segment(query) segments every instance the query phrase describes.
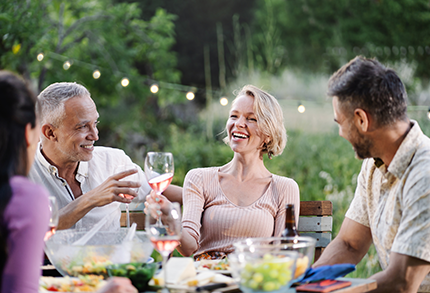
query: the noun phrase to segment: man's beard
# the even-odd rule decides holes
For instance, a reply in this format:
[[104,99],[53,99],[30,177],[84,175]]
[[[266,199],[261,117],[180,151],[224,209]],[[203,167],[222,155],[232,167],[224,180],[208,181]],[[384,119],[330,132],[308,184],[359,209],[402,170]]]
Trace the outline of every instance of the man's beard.
[[373,157],[370,152],[370,150],[373,146],[373,142],[369,139],[365,137],[360,136],[357,132],[355,137],[356,141],[353,143],[351,143],[355,152],[357,158],[360,159],[364,159]]

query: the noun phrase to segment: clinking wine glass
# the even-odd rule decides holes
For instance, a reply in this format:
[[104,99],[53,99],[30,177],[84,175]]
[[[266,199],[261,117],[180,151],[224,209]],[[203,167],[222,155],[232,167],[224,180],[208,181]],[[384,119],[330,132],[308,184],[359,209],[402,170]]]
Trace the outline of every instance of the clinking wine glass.
[[144,167],[145,173],[148,183],[153,190],[158,194],[156,195],[161,195],[167,188],[173,179],[174,169],[173,155],[168,152],[148,152],[145,159],[145,163]]
[[162,208],[158,203],[149,204],[146,210],[146,221],[145,225],[147,233],[156,250],[159,252],[163,259],[162,262],[162,266],[164,274],[164,286],[163,291],[168,291],[167,286],[167,272],[166,264],[169,256],[179,244],[182,229],[181,216],[181,209],[179,203],[175,202],[173,203],[165,203]]
[[59,222],[59,210],[57,200],[54,196],[49,196],[49,206],[50,212],[49,227],[49,231],[46,232],[44,239],[45,241],[49,239],[55,232]]
[[[128,163],[130,164],[119,165],[115,167],[115,174],[126,171],[134,169],[138,171],[139,167],[132,163]],[[139,184],[142,180],[140,175],[139,172],[132,174],[127,176],[120,180],[123,181],[132,181],[139,182]],[[126,224],[127,228],[130,228],[129,206],[129,204],[128,203],[125,204],[126,210]],[[126,198],[130,198],[130,196],[126,194],[122,194],[122,196]],[[138,193],[139,189],[140,188],[131,188]]]

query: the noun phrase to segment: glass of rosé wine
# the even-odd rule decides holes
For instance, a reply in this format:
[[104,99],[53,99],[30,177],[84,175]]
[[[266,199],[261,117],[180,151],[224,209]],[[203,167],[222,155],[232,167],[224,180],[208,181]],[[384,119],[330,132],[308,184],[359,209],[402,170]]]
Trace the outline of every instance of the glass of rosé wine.
[[55,232],[59,222],[59,210],[57,201],[56,197],[52,196],[49,196],[49,204],[50,214],[49,225],[49,229],[46,233],[44,239],[45,241],[49,239]]
[[146,211],[145,223],[146,231],[155,249],[159,252],[162,257],[162,266],[164,274],[164,287],[162,292],[168,292],[167,285],[167,275],[166,264],[169,256],[175,249],[179,245],[180,241],[182,228],[181,217],[181,209],[179,203],[175,202],[171,203],[164,203],[162,207],[159,203],[154,203],[147,206]]
[[158,194],[156,195],[161,195],[165,191],[172,181],[174,172],[174,168],[173,155],[168,152],[148,152],[145,159],[145,163],[144,167],[145,173],[148,183],[153,190]]
[[[135,164],[133,163],[129,163],[124,165],[119,165],[114,168],[114,173],[116,174],[122,172],[131,170],[135,170],[137,172],[124,178],[119,181],[132,181],[141,183],[142,179],[138,171],[139,167]],[[129,204],[127,203],[125,204],[126,212],[126,224],[127,228],[131,228],[130,227]],[[132,198],[133,197],[127,194],[121,194],[119,195],[125,198]],[[130,188],[137,193],[139,192],[139,188]]]

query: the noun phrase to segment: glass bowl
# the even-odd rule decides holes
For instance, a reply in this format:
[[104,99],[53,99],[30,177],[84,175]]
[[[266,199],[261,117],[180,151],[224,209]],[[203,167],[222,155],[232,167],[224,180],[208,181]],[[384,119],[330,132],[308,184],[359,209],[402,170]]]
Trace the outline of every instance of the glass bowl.
[[239,284],[241,291],[247,293],[270,292],[285,292],[292,284],[296,261],[298,253],[294,251],[286,251],[279,250],[274,247],[260,246],[253,246],[247,250],[235,251],[229,255],[229,261],[233,276]]
[[134,286],[141,292],[145,291],[148,287],[148,283],[154,275],[158,268],[159,268],[159,264],[154,262],[150,263],[137,263],[133,263],[119,264],[108,265],[106,268],[109,276],[112,277],[116,276],[129,278]]
[[84,236],[88,232],[74,229],[68,230],[59,230],[45,242],[45,252],[50,261],[63,276],[75,276],[90,274],[102,275],[104,278],[109,277],[105,266],[118,263],[139,262],[144,263],[148,261],[153,250],[153,246],[145,231],[137,231],[132,241],[125,243],[123,241],[129,229],[121,229],[116,232],[109,232],[99,231],[88,241],[86,245],[73,245],[74,242]]
[[306,270],[310,267],[314,259],[316,241],[314,238],[306,236],[298,236],[296,237],[276,237],[254,238],[250,238],[234,243],[235,252],[249,251],[252,250],[262,249],[262,248],[275,251],[292,251],[297,252],[297,257],[293,279],[296,280],[303,276]]

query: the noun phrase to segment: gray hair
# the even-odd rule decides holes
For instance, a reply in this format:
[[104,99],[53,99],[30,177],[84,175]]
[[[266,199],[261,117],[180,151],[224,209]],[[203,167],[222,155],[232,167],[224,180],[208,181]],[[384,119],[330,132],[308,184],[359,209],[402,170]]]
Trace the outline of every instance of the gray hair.
[[86,96],[90,97],[89,91],[83,86],[74,82],[62,82],[56,83],[50,85],[41,92],[38,97],[38,109],[41,119],[41,125],[48,123],[52,124],[53,126],[58,127],[63,118],[65,114],[65,110],[64,103],[68,100],[75,97],[82,97]]

